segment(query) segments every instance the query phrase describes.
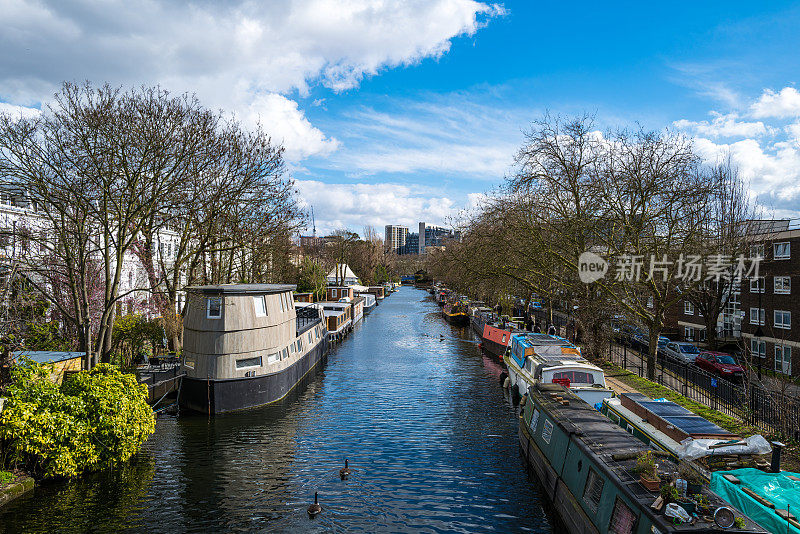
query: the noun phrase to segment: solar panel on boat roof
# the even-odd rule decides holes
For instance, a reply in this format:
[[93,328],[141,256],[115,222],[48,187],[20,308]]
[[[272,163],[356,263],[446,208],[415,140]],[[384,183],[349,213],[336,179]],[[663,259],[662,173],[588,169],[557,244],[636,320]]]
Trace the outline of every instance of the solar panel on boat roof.
[[693,415],[691,416],[673,416],[663,417],[667,422],[682,430],[688,434],[731,434],[716,425],[699,416]]
[[663,417],[670,416],[693,415],[692,412],[670,401],[664,402],[648,401],[638,401],[639,404],[655,414]]

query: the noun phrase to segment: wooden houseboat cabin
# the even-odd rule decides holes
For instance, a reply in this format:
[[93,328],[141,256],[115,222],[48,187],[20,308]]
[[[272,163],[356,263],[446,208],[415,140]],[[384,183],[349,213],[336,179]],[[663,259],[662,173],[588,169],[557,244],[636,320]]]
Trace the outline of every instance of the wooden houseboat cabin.
[[292,292],[296,286],[271,284],[234,284],[187,287],[187,310],[184,319],[184,377],[179,398],[181,406],[197,411],[211,414],[263,405],[281,399],[324,359],[328,346],[325,327],[318,309],[312,308],[298,315],[295,309]]

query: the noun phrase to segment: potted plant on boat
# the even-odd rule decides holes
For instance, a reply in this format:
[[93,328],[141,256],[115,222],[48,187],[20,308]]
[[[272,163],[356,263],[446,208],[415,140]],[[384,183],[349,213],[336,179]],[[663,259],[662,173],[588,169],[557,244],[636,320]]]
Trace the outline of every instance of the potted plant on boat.
[[662,486],[660,490],[660,494],[662,498],[665,505],[673,502],[677,502],[680,498],[680,493],[676,487],[670,484]]
[[697,511],[702,514],[708,514],[711,510],[708,499],[706,496],[698,493],[698,494],[691,495],[697,506]]
[[679,467],[679,474],[682,479],[686,480],[687,484],[687,495],[693,495],[700,494],[704,480],[702,476],[696,470],[689,466],[686,462],[682,462]]
[[652,451],[647,450],[638,454],[636,460],[636,471],[639,475],[641,484],[648,490],[652,492],[659,491],[660,483],[661,482],[657,472],[657,466]]

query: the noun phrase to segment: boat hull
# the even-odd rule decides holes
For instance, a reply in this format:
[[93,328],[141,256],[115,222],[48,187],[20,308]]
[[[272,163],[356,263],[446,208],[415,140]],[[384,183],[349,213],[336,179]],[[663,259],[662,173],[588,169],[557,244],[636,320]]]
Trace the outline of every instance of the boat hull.
[[443,313],[445,319],[451,324],[458,326],[466,326],[469,321],[469,317],[465,314],[455,314],[449,315],[451,314]]
[[570,533],[579,534],[599,534],[598,530],[577,502],[572,493],[550,464],[545,456],[531,437],[523,418],[519,418],[519,432],[520,452],[527,465],[534,473],[545,490],[543,493],[552,504]]
[[328,340],[323,337],[317,345],[295,362],[295,364],[279,372],[255,377],[212,380],[184,377],[179,395],[179,403],[181,407],[201,413],[216,414],[262,406],[282,399],[305,377],[327,358]]

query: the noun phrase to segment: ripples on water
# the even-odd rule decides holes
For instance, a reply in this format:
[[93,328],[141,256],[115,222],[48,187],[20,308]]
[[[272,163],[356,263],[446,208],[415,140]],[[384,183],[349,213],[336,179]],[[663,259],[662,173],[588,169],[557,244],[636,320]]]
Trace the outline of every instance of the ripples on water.
[[[519,456],[515,416],[499,385],[500,364],[481,353],[468,330],[449,327],[426,292],[405,288],[385,299],[345,341],[331,351],[327,365],[285,401],[273,406],[210,418],[194,415],[159,418],[156,431],[134,463],[124,469],[75,482],[44,485],[0,511],[0,529],[4,532],[97,532],[126,530],[136,532],[282,531],[371,532],[551,532],[550,520],[543,510],[537,485],[526,476]],[[311,521],[304,512],[318,490],[324,513]],[[341,482],[338,473],[347,457],[353,472],[349,481]]]

